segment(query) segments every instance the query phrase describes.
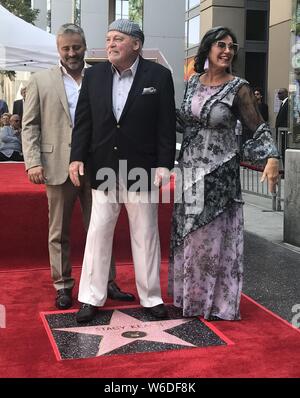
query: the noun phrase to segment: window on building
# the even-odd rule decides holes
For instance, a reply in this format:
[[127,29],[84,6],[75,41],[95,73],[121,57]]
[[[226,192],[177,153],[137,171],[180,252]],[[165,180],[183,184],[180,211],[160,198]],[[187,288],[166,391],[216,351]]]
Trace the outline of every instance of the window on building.
[[261,41],[266,41],[267,39],[268,23],[268,12],[263,10],[247,10],[246,21],[246,40]]
[[252,87],[261,87],[264,93],[266,79],[267,67],[267,62],[266,53],[260,52],[262,53],[256,52],[247,52],[245,55],[245,77]]
[[196,6],[200,5],[200,0],[187,0],[188,4],[188,8],[186,9],[190,9]]
[[115,7],[115,19],[120,19],[120,18],[133,20],[137,23],[142,27],[143,25],[143,0],[116,0]]
[[189,48],[198,45],[200,40],[200,16],[197,16],[187,21],[187,47]]
[[129,0],[116,0],[115,15],[115,19],[128,19],[129,17]]
[[185,21],[185,48],[188,48],[188,21]]

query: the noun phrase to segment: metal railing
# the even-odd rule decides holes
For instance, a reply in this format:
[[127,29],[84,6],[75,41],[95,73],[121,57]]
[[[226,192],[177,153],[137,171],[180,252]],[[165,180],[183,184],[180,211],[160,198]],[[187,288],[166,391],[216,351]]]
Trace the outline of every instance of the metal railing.
[[269,192],[267,181],[263,183],[260,182],[263,170],[263,167],[253,165],[246,162],[241,162],[241,183],[243,192],[271,199],[272,203],[272,211],[282,211],[282,202],[284,201],[283,194],[283,189],[282,178],[284,175],[284,152],[288,145],[288,138],[289,132],[287,128],[279,128],[277,129],[271,128],[273,138],[276,143],[279,153],[281,157],[279,165],[280,170],[279,175],[278,183],[275,192]]
[[[277,147],[279,152],[281,156],[282,159],[283,157],[283,151],[285,151],[287,149],[289,140],[289,137],[291,133],[288,129],[288,128],[279,127],[276,132],[274,128],[274,130],[276,138]],[[274,132],[273,135],[274,137]]]
[[241,186],[243,192],[270,199],[272,204],[272,211],[281,211],[282,209],[281,203],[284,199],[282,197],[282,184],[281,177],[283,172],[281,169],[280,172],[277,186],[275,192],[269,192],[267,181],[263,182],[260,181],[262,176],[263,171],[263,167],[253,165],[246,162],[240,162],[240,170]]

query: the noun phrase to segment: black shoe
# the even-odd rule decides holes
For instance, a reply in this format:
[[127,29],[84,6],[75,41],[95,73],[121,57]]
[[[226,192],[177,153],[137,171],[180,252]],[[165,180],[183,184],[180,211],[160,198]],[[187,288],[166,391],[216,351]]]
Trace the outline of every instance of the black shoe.
[[115,282],[109,282],[108,284],[107,293],[107,297],[114,300],[127,301],[133,301],[135,300],[135,296],[133,294],[121,291],[121,290],[117,285]]
[[161,304],[151,307],[145,307],[146,311],[155,317],[161,319],[166,318],[168,317],[168,313],[166,307],[163,305],[165,304]]
[[224,319],[217,317],[219,316],[211,315],[205,320],[210,321],[221,321]]
[[91,322],[97,313],[97,307],[94,306],[90,304],[82,303],[80,309],[76,315],[76,321],[79,323]]
[[57,295],[55,300],[55,304],[58,309],[66,310],[72,306],[72,289],[62,288],[64,289],[61,289],[57,290]]

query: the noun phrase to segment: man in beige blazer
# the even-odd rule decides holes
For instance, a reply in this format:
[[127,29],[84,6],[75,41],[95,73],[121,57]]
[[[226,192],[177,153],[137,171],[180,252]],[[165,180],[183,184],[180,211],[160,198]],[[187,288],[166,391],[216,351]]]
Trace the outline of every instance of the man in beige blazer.
[[[81,28],[73,24],[64,24],[57,33],[57,47],[60,58],[59,65],[49,70],[37,73],[32,76],[27,87],[27,92],[23,118],[22,141],[25,164],[29,180],[35,184],[46,184],[49,214],[49,252],[52,278],[57,294],[55,302],[56,308],[65,309],[72,307],[72,290],[74,282],[70,260],[70,229],[71,217],[75,202],[79,198],[83,214],[85,227],[88,228],[91,209],[91,189],[87,176],[82,176],[82,183],[79,189],[73,186],[68,176],[68,172],[70,157],[72,129],[74,124],[75,111],[85,68],[84,59],[86,44],[84,33]],[[134,296],[129,293],[122,292],[114,281],[115,275],[115,265],[112,259],[108,287],[108,298],[129,301],[134,301]]]

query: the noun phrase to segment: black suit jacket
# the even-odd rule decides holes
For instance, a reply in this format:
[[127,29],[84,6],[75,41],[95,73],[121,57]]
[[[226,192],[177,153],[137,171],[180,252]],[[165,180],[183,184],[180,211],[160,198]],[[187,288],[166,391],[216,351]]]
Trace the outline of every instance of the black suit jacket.
[[14,101],[13,106],[13,114],[18,114],[22,120],[23,112],[23,100],[21,99],[19,100]]
[[283,127],[288,127],[288,100],[286,100],[284,104],[280,108],[276,118],[275,126],[276,128]]
[[[170,71],[166,68],[154,62],[140,58],[137,71],[123,111],[119,121],[117,122],[113,113],[112,94],[113,75],[110,62],[100,63],[86,70],[76,110],[75,121],[72,137],[71,161],[82,161],[89,164],[92,188],[97,189],[105,179],[96,173],[104,168],[110,168],[117,172],[119,171],[119,160],[126,160],[128,172],[136,167],[144,169],[148,178],[148,183],[145,190],[152,188],[153,176],[153,169],[160,167],[173,168],[176,148],[176,123],[173,80]],[[142,95],[145,88],[153,88],[152,93]],[[128,188],[134,183],[134,179],[127,182]]]
[[258,104],[258,107],[261,114],[265,122],[268,122],[269,120],[269,114],[268,105],[262,102]]

